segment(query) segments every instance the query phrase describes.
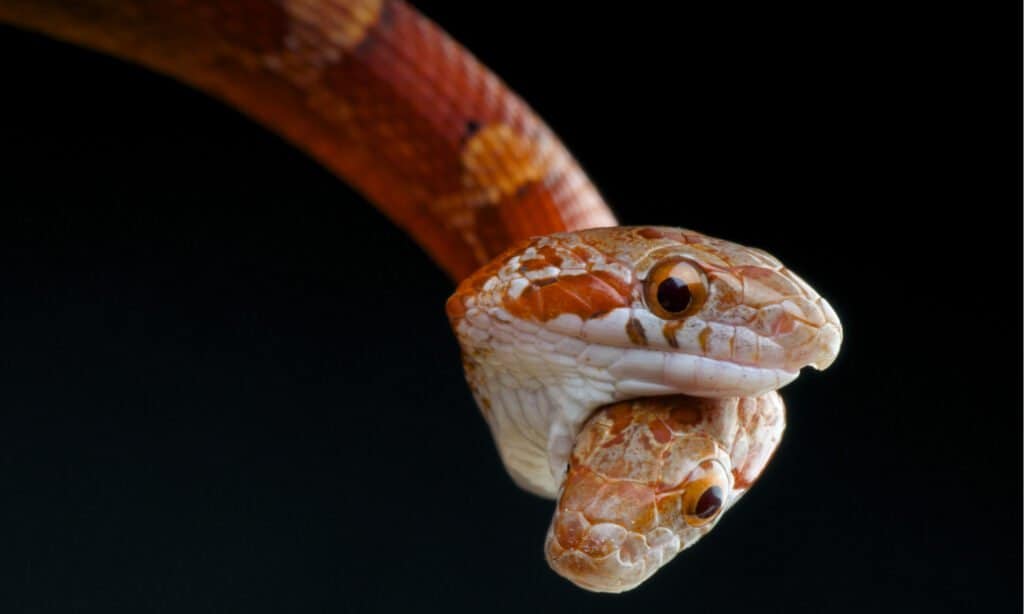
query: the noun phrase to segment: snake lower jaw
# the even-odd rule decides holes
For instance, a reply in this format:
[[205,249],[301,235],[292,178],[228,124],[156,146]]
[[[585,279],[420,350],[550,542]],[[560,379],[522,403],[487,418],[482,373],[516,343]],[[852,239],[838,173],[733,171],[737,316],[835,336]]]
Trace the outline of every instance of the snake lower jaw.
[[755,396],[781,387],[793,381],[799,374],[798,370],[744,365],[702,356],[646,350],[626,350],[620,359],[609,367],[609,371],[617,380],[615,384],[618,399],[676,394],[699,397],[720,398]]
[[495,343],[486,351],[467,351],[464,355],[467,379],[492,432],[504,465],[518,486],[542,497],[555,498],[565,473],[565,467],[583,423],[601,406],[629,399],[675,395],[721,399],[758,396],[787,384],[798,376],[798,372],[781,369],[747,366],[705,357],[652,349],[606,348],[610,353],[600,353],[609,362],[591,366],[585,361],[556,360],[552,354],[533,353],[523,354],[515,344]]

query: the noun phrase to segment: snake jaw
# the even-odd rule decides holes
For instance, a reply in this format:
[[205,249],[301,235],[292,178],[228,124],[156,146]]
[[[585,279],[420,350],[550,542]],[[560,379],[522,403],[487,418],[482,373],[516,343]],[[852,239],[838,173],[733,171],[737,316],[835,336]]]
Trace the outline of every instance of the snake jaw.
[[580,429],[595,408],[613,402],[640,397],[680,394],[718,398],[759,395],[783,386],[797,376],[797,372],[739,365],[706,357],[672,352],[670,347],[618,347],[601,343],[601,331],[610,331],[621,316],[614,313],[582,323],[581,330],[571,316],[562,317],[553,328],[516,319],[500,309],[487,310],[472,297],[461,308],[462,315],[455,327],[462,344],[468,382],[491,430],[506,468],[518,486],[541,496],[554,497],[564,477],[566,465]]
[[629,349],[623,351],[621,358],[608,367],[608,371],[615,379],[615,385],[620,398],[673,394],[685,394],[695,396],[717,398],[757,395],[784,386],[797,377],[798,373],[781,369],[746,366],[702,356],[661,351]]

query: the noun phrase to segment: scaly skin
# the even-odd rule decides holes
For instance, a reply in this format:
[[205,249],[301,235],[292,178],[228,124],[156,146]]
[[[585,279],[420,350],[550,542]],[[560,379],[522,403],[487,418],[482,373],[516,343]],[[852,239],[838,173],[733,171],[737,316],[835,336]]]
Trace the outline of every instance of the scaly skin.
[[[615,227],[551,235],[524,242],[500,256],[461,284],[448,303],[448,314],[462,346],[467,379],[492,430],[507,469],[520,486],[542,496],[555,497],[581,423],[601,405],[642,396],[681,394],[719,398],[759,395],[791,382],[803,366],[827,367],[837,355],[842,328],[832,308],[805,283],[766,253],[685,230],[657,227]],[[652,310],[645,283],[656,266],[682,258],[702,269],[708,293],[697,311],[680,318],[663,318]]]
[[545,544],[546,555],[552,568],[581,587],[596,591],[621,592],[635,587],[713,528],[723,512],[733,505],[759,475],[780,441],[785,424],[784,408],[779,394],[771,392],[755,397],[724,399],[704,399],[692,397],[661,397],[623,402],[601,409],[587,421],[578,437]]
[[[655,227],[614,227],[539,237],[515,246],[462,283],[448,303],[448,314],[461,343],[467,378],[511,476],[522,488],[546,497],[561,496],[545,551],[554,570],[588,590],[616,592],[633,588],[712,528],[713,521],[696,528],[673,502],[706,477],[697,470],[703,461],[715,462],[724,510],[755,480],[779,440],[784,423],[782,399],[773,391],[793,380],[804,365],[824,369],[837,357],[842,327],[830,306],[799,278],[766,253],[682,229]],[[666,314],[651,286],[681,261],[693,275],[697,299],[683,313]],[[638,397],[676,394],[690,397],[658,397],[630,405],[602,406]],[[698,415],[693,420],[669,420],[681,411]]]
[[0,20],[151,67],[221,99],[287,138],[348,182],[415,239],[456,282],[464,278],[516,240],[542,234],[616,224],[615,217],[569,152],[537,115],[496,76],[442,30],[404,2],[393,0],[2,0]]
[[[550,129],[491,72],[435,25],[400,0],[2,0],[0,20],[151,67],[221,99],[293,142],[359,191],[414,238],[460,285],[447,311],[462,347],[468,380],[512,478],[527,490],[552,498],[564,487],[547,550],[553,569],[590,590],[619,591],[633,586],[714,525],[692,528],[668,502],[648,524],[634,522],[647,500],[674,501],[708,477],[688,469],[707,461],[722,469],[719,490],[729,497],[723,509],[756,477],[782,429],[782,401],[771,391],[792,380],[803,365],[825,368],[837,353],[841,334],[834,312],[807,285],[766,254],[692,232],[666,228],[609,229],[558,234],[617,223],[597,191]],[[667,318],[651,305],[650,278],[675,258],[707,288],[698,310]],[[668,440],[648,449],[645,463],[620,462],[662,432],[655,426],[681,410],[701,413],[700,421],[673,426]],[[661,397],[611,410],[600,406],[638,397],[679,393],[713,399]],[[661,462],[658,483],[630,471]],[[730,420],[740,426],[732,435],[713,428]],[[615,525],[627,532],[621,543],[608,542]],[[630,484],[638,498],[620,496]]]

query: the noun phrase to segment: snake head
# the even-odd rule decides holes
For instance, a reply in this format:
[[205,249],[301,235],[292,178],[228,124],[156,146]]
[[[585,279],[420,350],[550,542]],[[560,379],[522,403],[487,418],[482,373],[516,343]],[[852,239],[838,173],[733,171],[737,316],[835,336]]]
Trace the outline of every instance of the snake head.
[[578,431],[586,418],[600,405],[637,397],[678,394],[719,398],[750,396],[777,389],[793,380],[804,365],[822,369],[833,363],[841,342],[841,326],[832,308],[802,280],[765,252],[685,230],[661,227],[613,227],[550,235],[527,240],[511,248],[462,283],[448,302],[447,312],[461,344],[468,382],[492,430],[504,462],[518,484],[541,495],[555,496]]
[[544,546],[549,565],[562,576],[588,590],[617,593],[636,587],[680,552],[711,531],[721,517],[760,474],[780,440],[784,425],[784,410],[779,394],[770,393],[757,397],[725,399],[702,399],[691,397],[661,397],[623,402],[602,408],[584,424],[573,451],[568,472]]

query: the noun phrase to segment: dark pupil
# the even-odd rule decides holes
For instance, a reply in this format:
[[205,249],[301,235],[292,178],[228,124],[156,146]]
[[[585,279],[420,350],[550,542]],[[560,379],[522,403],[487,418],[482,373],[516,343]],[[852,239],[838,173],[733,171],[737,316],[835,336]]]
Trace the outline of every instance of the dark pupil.
[[657,299],[659,303],[666,311],[674,313],[684,311],[688,306],[691,300],[691,293],[689,287],[682,279],[675,277],[668,277],[659,284],[657,292]]
[[697,502],[694,514],[699,518],[704,519],[711,518],[720,508],[722,501],[722,492],[720,487],[716,486],[711,486],[703,493]]

